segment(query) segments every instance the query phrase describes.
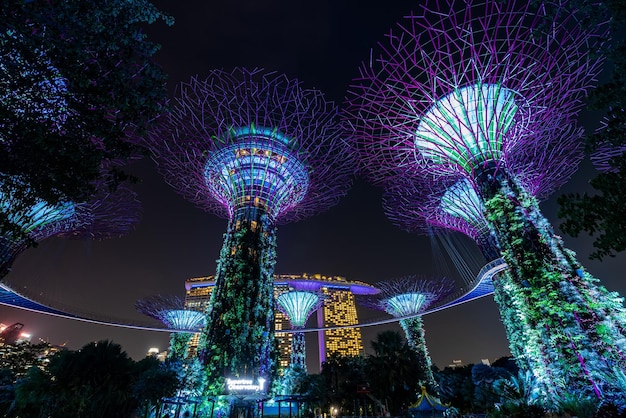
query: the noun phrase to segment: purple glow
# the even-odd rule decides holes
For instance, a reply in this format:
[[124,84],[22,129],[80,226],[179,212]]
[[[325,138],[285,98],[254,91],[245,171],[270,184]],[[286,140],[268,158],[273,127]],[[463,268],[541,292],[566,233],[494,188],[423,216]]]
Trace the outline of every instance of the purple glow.
[[[591,160],[596,169],[603,172],[615,171],[616,169],[611,162],[615,158],[623,157],[626,152],[626,144],[613,144],[606,142],[599,145],[595,151],[591,155]],[[622,134],[624,128],[623,123],[623,109],[611,109],[608,116],[601,121],[601,125],[596,132],[608,138],[619,138]]]
[[[26,212],[20,212],[14,215],[19,217],[26,228],[27,236],[36,242],[52,237],[75,239],[88,239],[101,240],[124,236],[132,231],[139,221],[141,213],[141,205],[137,198],[137,194],[126,186],[120,185],[115,192],[111,192],[106,182],[102,180],[95,185],[96,193],[89,201],[80,203],[68,203],[56,208],[51,208],[41,203],[38,209],[28,208]],[[16,237],[7,232],[0,239],[0,277],[4,276],[4,270],[10,266],[15,258],[29,246],[26,237]],[[2,205],[12,205],[17,203],[9,199],[2,199]]]
[[204,209],[230,219],[238,208],[249,206],[262,208],[274,223],[283,223],[304,218],[334,205],[349,189],[356,162],[347,145],[348,132],[338,118],[338,107],[325,99],[320,91],[303,89],[300,82],[275,73],[261,70],[234,69],[231,73],[213,69],[205,80],[194,78],[181,85],[171,113],[163,117],[158,128],[145,139],[168,183],[188,199]]
[[[560,185],[571,175],[583,156],[580,130],[572,127],[572,122],[582,106],[582,99],[600,70],[601,60],[589,58],[587,47],[601,37],[582,32],[574,15],[562,10],[548,34],[540,33],[543,16],[533,13],[528,2],[461,2],[449,1],[428,1],[396,27],[379,46],[380,53],[363,65],[349,92],[347,111],[359,138],[357,146],[369,175],[376,183],[383,183],[400,173],[428,172],[435,176],[467,176],[471,182],[486,161],[517,175],[533,195],[538,195],[547,184]],[[545,170],[551,162],[550,157],[554,157],[568,170]]]
[[434,303],[441,300],[450,294],[454,287],[454,283],[447,279],[430,279],[418,278],[414,276],[408,276],[403,278],[387,281],[377,283],[376,286],[381,292],[376,296],[365,299],[363,304],[371,308],[382,310],[396,317],[400,317],[423,313],[430,306]]

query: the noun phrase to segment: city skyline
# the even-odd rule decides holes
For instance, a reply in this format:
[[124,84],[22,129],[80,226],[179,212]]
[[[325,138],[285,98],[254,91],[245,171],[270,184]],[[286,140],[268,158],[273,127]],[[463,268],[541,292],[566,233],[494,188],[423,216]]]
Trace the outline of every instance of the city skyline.
[[[212,68],[231,68],[238,65],[276,70],[298,78],[308,87],[320,88],[330,99],[340,102],[360,62],[368,59],[369,51],[391,26],[411,11],[401,1],[384,3],[348,1],[338,6],[329,1],[310,5],[299,5],[281,1],[270,2],[262,8],[253,4],[209,5],[200,2],[178,6],[161,1],[155,3],[178,20],[172,29],[161,25],[149,30],[151,39],[164,45],[156,58],[170,75],[169,89],[172,93],[176,84],[196,74],[204,75]],[[136,189],[143,206],[144,216],[136,231],[127,237],[103,242],[48,240],[18,257],[8,278],[67,305],[104,315],[142,319],[142,315],[134,311],[134,301],[155,294],[183,295],[185,279],[214,274],[226,221],[211,216],[187,202],[161,179],[151,161],[136,162],[133,170],[144,180]],[[277,274],[317,273],[373,283],[410,274],[441,275],[445,268],[434,263],[429,238],[404,232],[394,226],[383,214],[381,191],[358,179],[352,190],[332,210],[301,222],[279,227]],[[424,317],[428,347],[434,363],[442,368],[457,358],[472,364],[486,357],[492,359],[508,354],[508,347],[496,305],[491,296]],[[69,340],[69,347],[76,349],[91,341],[108,338],[120,344],[132,357],[144,356],[149,347],[167,348],[169,333],[126,330],[43,316],[16,309],[1,307],[0,315],[4,323],[23,322],[30,333],[56,344]],[[626,268],[626,254],[599,263],[586,260],[591,248],[587,237],[574,238],[563,236],[567,246],[577,251],[585,266],[610,289],[626,295],[626,284],[616,273]],[[570,181],[541,206],[548,219],[557,225],[555,198],[564,192],[584,190],[587,180],[595,173],[587,160]],[[366,354],[369,350],[369,342],[383,327],[363,328]],[[596,125],[583,122],[589,130]]]

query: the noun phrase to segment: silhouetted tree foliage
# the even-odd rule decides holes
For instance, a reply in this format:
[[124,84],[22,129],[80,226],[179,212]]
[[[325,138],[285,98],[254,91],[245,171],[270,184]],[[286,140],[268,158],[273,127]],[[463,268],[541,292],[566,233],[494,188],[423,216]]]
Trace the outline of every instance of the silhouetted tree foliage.
[[[170,25],[174,20],[158,11],[148,0],[66,0],[5,0],[0,3],[0,143],[0,193],[13,192],[16,209],[31,206],[39,197],[52,204],[62,201],[82,201],[93,193],[92,182],[100,176],[104,163],[129,157],[139,150],[128,142],[129,134],[140,134],[149,121],[163,112],[166,99],[165,74],[151,59],[159,46],[148,41],[142,30],[145,26],[161,19]],[[7,208],[3,208],[0,218],[0,229],[17,230],[7,219]],[[110,180],[113,186],[127,176],[120,171],[111,167]]]
[[344,412],[353,411],[355,406],[356,401],[360,399],[360,394],[356,393],[359,385],[367,381],[366,372],[366,361],[364,357],[360,356],[343,356],[333,352],[322,365],[321,375],[323,376],[327,393],[327,399],[332,405],[337,406]]
[[417,394],[421,392],[419,382],[424,381],[423,363],[419,361],[419,356],[413,351],[400,333],[390,330],[377,334],[376,339],[370,343],[375,353],[367,358],[367,369],[371,384],[372,392],[376,398],[387,401],[390,411],[394,415],[398,415],[417,399]]
[[3,367],[0,371],[0,414],[3,416],[8,416],[15,398],[15,390],[14,386],[15,382],[15,374],[11,370]]
[[[564,222],[559,227],[566,233],[575,237],[584,232],[594,237],[593,245],[596,249],[589,257],[600,260],[604,257],[626,250],[626,152],[611,159],[611,170],[599,174],[589,181],[594,193],[571,193],[559,196],[558,201],[560,205],[559,216]],[[589,109],[606,111],[606,125],[594,133],[587,136],[587,152],[592,153],[600,148],[608,146],[626,150],[626,42],[623,37],[626,26],[626,2],[619,0],[612,0],[599,3],[586,0],[568,1],[569,6],[578,9],[582,16],[587,16],[587,22],[592,25],[610,16],[612,20],[611,32],[614,38],[604,52],[607,57],[607,80],[591,92],[589,98]]]
[[31,368],[25,378],[16,383],[15,392],[15,411],[17,416],[36,417],[40,416],[64,418],[76,417],[105,418],[127,417],[140,408],[156,404],[162,396],[172,396],[177,390],[179,383],[174,370],[154,359],[146,359],[136,363],[116,344],[106,341],[87,344],[78,351],[62,351],[52,356],[46,371],[36,367]]
[[473,411],[474,405],[475,384],[472,379],[472,372],[473,364],[460,367],[447,367],[436,373],[435,378],[438,384],[440,398],[443,404],[450,404],[464,413]]

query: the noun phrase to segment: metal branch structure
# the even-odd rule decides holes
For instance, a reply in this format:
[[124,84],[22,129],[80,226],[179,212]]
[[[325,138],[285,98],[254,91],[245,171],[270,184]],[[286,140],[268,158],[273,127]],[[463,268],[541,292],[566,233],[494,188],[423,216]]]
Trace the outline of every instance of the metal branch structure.
[[624,128],[624,109],[611,109],[608,116],[601,121],[601,125],[596,132],[607,138],[614,139],[617,143],[613,144],[608,141],[598,145],[596,149],[591,155],[591,160],[596,169],[602,172],[609,172],[617,170],[613,160],[623,157],[626,152],[626,142],[622,140]]
[[298,332],[298,329],[303,329],[310,315],[322,306],[324,302],[324,297],[318,292],[314,292],[293,290],[280,294],[276,299],[276,307],[287,316],[293,329],[292,338],[292,348],[290,362],[290,366],[295,366],[301,368],[301,370],[306,371],[306,351],[305,334],[302,332]]
[[168,296],[158,295],[138,300],[135,305],[136,309],[145,315],[155,319],[161,322],[167,327],[175,332],[171,333],[170,337],[169,358],[184,359],[187,357],[188,344],[194,332],[199,332],[205,324],[205,317],[203,312],[185,308],[185,304],[184,299],[173,296]]
[[266,70],[237,68],[232,71],[212,70],[206,79],[193,78],[180,86],[170,114],[165,116],[158,127],[146,140],[167,182],[181,194],[203,209],[228,219],[229,223],[217,268],[215,289],[207,313],[207,320],[200,353],[211,380],[233,376],[268,379],[271,368],[271,352],[273,333],[272,279],[275,260],[275,229],[278,224],[302,219],[335,204],[349,189],[356,166],[356,158],[349,151],[348,131],[338,117],[338,107],[325,99],[320,91],[304,88],[300,82]]
[[[421,313],[428,309],[432,304],[442,300],[452,292],[454,285],[452,281],[445,279],[427,279],[408,276],[403,278],[388,281],[378,282],[375,286],[381,291],[375,296],[371,296],[364,300],[363,304],[371,308],[382,310],[395,317],[404,317]],[[436,385],[431,369],[432,363],[426,345],[424,328],[421,316],[415,316],[410,318],[399,320],[400,324],[404,331],[409,345],[418,356],[422,375],[417,378],[422,379],[421,384]]]
[[[453,186],[461,178],[469,182],[484,207],[485,219],[496,238],[515,287],[513,306],[500,305],[501,311],[525,306],[519,315],[527,315],[526,341],[542,341],[529,363],[546,365],[533,371],[546,401],[556,403],[562,394],[573,392],[608,399],[620,396],[618,366],[626,361],[626,315],[619,296],[606,290],[582,267],[540,211],[536,197],[541,183],[559,185],[573,172],[580,158],[567,159],[566,155],[580,156],[580,131],[572,126],[585,94],[593,84],[603,62],[594,53],[606,31],[604,25],[595,31],[583,30],[575,13],[557,3],[543,3],[535,10],[528,2],[462,1],[427,1],[395,28],[379,46],[380,53],[363,65],[348,94],[347,112],[356,132],[356,145],[372,181],[384,184],[392,177],[425,175]],[[555,155],[565,170],[553,172],[550,162]],[[552,172],[547,178],[541,174]]]
[[[496,237],[485,218],[485,208],[481,200],[467,179],[433,182],[419,181],[422,187],[417,186],[418,180],[403,178],[387,184],[383,199],[383,204],[387,217],[397,226],[409,232],[424,234],[431,234],[435,230],[443,229],[456,231],[464,234],[475,241],[487,262],[500,258],[500,248]],[[483,285],[491,287],[496,303],[501,307],[500,312],[509,342],[511,352],[522,369],[535,371],[547,375],[544,362],[535,362],[536,358],[533,354],[544,349],[543,344],[533,333],[524,332],[531,327],[525,312],[526,306],[513,297],[514,293],[519,290],[506,269],[487,279]]]
[[41,199],[35,205],[22,208],[19,201],[19,197],[11,194],[0,194],[0,207],[9,208],[10,220],[21,231],[5,231],[0,238],[0,279],[8,273],[15,258],[35,242],[39,242],[47,238],[54,237],[73,239],[90,239],[101,240],[124,236],[132,231],[141,219],[141,205],[135,192],[123,184],[114,191],[110,191],[104,179],[95,185],[95,194],[87,202],[64,202],[57,205],[50,205]]

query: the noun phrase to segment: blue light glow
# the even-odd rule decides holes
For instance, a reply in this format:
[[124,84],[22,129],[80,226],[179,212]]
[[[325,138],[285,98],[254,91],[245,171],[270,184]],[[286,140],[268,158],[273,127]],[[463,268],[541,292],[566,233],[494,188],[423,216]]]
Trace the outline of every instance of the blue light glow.
[[67,219],[74,215],[75,211],[75,205],[70,202],[62,202],[55,205],[50,205],[46,202],[41,200],[25,210],[19,211],[14,209],[19,203],[14,201],[12,194],[5,195],[0,191],[0,208],[7,216],[9,221],[19,226],[25,233],[29,233],[35,230],[43,228],[49,224]]
[[190,330],[188,331],[199,330],[204,324],[205,316],[202,312],[191,310],[184,310],[180,309],[178,310],[171,310],[164,313],[162,320],[163,322],[168,328],[178,330]]
[[299,291],[289,291],[278,296],[277,301],[280,310],[286,314],[293,328],[300,328],[304,327],[308,318],[319,306],[321,299],[319,295],[315,293]]
[[469,173],[474,162],[500,159],[503,139],[513,124],[519,108],[515,101],[516,93],[498,84],[479,84],[456,89],[438,101],[434,105],[421,119],[415,135],[415,145],[424,157],[439,163],[452,162],[459,165]]
[[448,189],[441,198],[440,207],[444,212],[454,217],[461,218],[470,224],[478,231],[484,234],[488,232],[488,226],[484,214],[485,209],[482,202],[468,180],[462,179]]
[[296,206],[307,194],[309,182],[308,169],[287,147],[288,139],[274,130],[266,128],[245,127],[231,130],[232,134],[240,135],[235,143],[224,147],[210,155],[205,164],[206,183],[214,196],[229,208],[231,215],[238,208],[253,206],[265,209],[270,217],[275,218],[282,212]]
[[423,310],[425,304],[428,300],[428,295],[421,293],[405,293],[390,298],[387,300],[386,307],[386,312],[394,316],[404,316],[413,315],[419,313]]

